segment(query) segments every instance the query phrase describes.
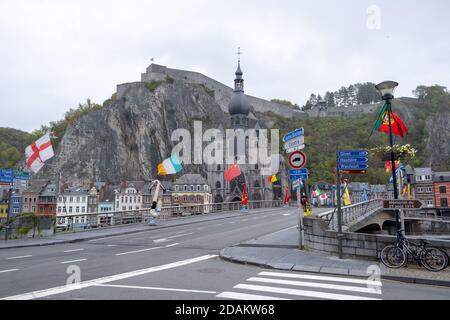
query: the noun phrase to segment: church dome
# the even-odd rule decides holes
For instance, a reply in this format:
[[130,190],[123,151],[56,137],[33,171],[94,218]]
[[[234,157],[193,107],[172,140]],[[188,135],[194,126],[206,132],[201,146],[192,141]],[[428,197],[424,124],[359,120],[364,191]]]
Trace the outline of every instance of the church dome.
[[243,92],[239,91],[240,92],[234,92],[234,93],[230,101],[228,109],[230,114],[230,115],[241,114],[248,115],[250,111],[250,105],[248,102],[247,98]]

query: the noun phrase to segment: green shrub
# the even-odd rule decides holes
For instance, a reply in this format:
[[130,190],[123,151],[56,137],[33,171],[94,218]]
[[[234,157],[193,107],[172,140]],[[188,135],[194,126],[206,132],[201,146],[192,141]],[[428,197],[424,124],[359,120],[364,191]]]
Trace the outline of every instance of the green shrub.
[[154,80],[151,82],[145,82],[145,85],[147,89],[153,92],[155,90],[164,82],[159,80],[158,81]]
[[21,236],[24,236],[28,234],[28,232],[33,228],[30,226],[26,226],[22,227],[17,230],[17,234]]
[[172,84],[174,83],[174,79],[168,75],[166,75],[165,80],[166,83]]

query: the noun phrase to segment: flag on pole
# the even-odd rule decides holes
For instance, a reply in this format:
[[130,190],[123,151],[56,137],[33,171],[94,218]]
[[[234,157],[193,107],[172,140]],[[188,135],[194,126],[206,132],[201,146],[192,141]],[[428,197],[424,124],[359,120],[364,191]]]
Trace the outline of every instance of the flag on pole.
[[[372,130],[377,130],[381,132],[389,133],[389,108],[386,102],[381,109],[378,115],[377,120]],[[408,130],[407,128],[399,116],[393,112],[391,112],[391,119],[392,133],[403,138],[405,134],[408,134]]]
[[246,183],[244,183],[243,192],[242,197],[241,204],[245,206],[248,204],[248,197],[246,187]]
[[276,175],[276,174],[272,175],[268,177],[268,182],[270,183],[274,183],[278,181]]
[[288,205],[290,201],[291,198],[289,193],[289,189],[286,185],[285,189],[285,193],[283,203],[285,204],[283,205]]
[[181,171],[182,170],[182,166],[180,161],[176,154],[172,154],[170,158],[164,160],[163,162],[158,165],[158,175],[162,176],[166,175],[175,174]]
[[224,173],[224,177],[226,181],[230,182],[235,178],[241,175],[241,171],[238,165],[235,163],[227,169]]
[[[385,161],[384,163],[384,167],[386,171],[386,173],[389,173],[392,169],[392,162],[390,161]],[[395,166],[397,170],[398,166],[399,168],[400,160],[395,160]]]
[[344,180],[344,192],[342,198],[343,196],[343,201],[345,206],[347,206],[351,204],[351,201],[348,188],[347,182],[348,181]]
[[27,164],[34,173],[36,173],[43,167],[45,162],[54,156],[54,153],[49,132],[34,142],[30,145],[26,147],[25,151],[26,161]]

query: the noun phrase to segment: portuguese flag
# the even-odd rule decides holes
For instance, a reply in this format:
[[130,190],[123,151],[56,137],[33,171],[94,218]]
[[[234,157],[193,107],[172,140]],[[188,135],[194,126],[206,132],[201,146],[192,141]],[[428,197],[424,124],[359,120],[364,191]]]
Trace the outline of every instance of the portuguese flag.
[[[372,130],[377,130],[381,132],[389,133],[389,118],[388,114],[389,110],[388,105],[385,103],[381,109],[376,122]],[[403,122],[400,117],[393,112],[391,112],[391,117],[392,133],[403,138],[405,134],[409,134],[407,128]]]

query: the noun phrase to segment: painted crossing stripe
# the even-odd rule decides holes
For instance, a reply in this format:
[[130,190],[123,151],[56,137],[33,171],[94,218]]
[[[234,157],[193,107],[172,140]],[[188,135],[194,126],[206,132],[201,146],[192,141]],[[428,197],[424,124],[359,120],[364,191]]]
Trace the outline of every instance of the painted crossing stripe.
[[214,258],[215,258],[219,255],[206,255],[163,265],[124,273],[95,279],[82,282],[78,284],[65,285],[31,292],[3,298],[1,300],[27,300],[36,299],[81,289],[97,285],[125,279],[146,274],[160,271],[174,268],[198,262]]
[[222,298],[226,298],[240,300],[293,300],[291,299],[283,298],[271,296],[258,295],[241,293],[235,292],[223,292],[216,296],[217,297]]
[[311,275],[291,273],[265,272],[261,272],[257,275],[266,276],[292,278],[302,279],[315,280],[330,281],[348,283],[362,284],[366,285],[377,286],[382,286],[382,283],[378,281],[365,280],[361,279],[357,279],[338,277],[323,276]]
[[362,296],[347,295],[324,292],[313,291],[292,289],[279,287],[274,287],[254,285],[239,284],[234,287],[236,289],[245,289],[255,291],[261,291],[266,292],[283,294],[299,296],[303,296],[317,298],[325,299],[344,300],[380,300],[380,299],[364,297]]
[[381,290],[378,290],[370,288],[363,287],[347,286],[331,284],[324,283],[310,282],[305,282],[288,280],[276,279],[272,279],[253,277],[246,280],[248,281],[259,282],[277,284],[297,286],[315,288],[332,289],[332,290],[349,291],[376,294],[381,294]]

